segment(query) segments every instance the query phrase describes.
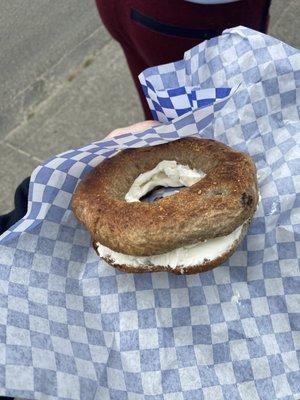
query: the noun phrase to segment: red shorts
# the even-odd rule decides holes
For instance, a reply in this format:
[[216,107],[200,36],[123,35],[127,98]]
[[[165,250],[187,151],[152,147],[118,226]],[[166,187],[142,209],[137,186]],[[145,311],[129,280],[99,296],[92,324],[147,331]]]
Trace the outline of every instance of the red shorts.
[[243,0],[231,3],[215,5],[202,5],[180,0],[96,0],[97,5],[102,21],[112,36],[119,42],[123,49],[131,72],[142,102],[146,118],[151,118],[151,114],[139,84],[138,74],[148,67],[166,63],[182,59],[184,52],[202,41],[221,34],[224,29],[241,25],[263,32],[267,31],[269,7],[271,0]]

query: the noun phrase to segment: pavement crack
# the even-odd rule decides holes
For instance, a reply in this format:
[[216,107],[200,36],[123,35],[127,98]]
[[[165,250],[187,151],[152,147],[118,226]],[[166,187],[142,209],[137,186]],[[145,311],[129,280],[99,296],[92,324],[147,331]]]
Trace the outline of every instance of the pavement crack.
[[39,158],[34,156],[27,152],[13,145],[5,140],[3,140],[2,143],[6,145],[8,147],[19,153],[28,157],[33,160],[39,162],[37,163],[41,163],[44,160],[39,159]]
[[[90,35],[81,41],[74,47],[63,55],[59,60],[39,76],[37,76],[35,81],[41,80],[45,80],[45,76],[52,70],[54,69],[64,60],[80,47],[83,44],[87,41],[100,30],[101,30],[101,26],[98,27],[98,28],[93,31]],[[34,82],[31,82],[31,83],[19,92],[11,99],[10,104],[14,102],[17,98],[23,94],[29,89],[31,88]],[[107,44],[106,42],[97,53],[103,49]]]

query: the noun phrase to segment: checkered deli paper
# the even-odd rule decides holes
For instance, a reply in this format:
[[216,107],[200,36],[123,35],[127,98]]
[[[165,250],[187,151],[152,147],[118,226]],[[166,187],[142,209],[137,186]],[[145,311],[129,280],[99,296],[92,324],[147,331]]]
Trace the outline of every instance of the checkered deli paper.
[[[31,176],[28,214],[0,239],[0,394],[30,399],[139,400],[222,400],[299,400],[300,396],[300,288],[299,269],[300,207],[299,156],[300,52],[273,38],[242,27],[237,27],[186,52],[182,61],[146,70],[140,78],[154,116],[165,123],[145,132],[102,141],[55,156],[36,169]],[[251,155],[257,166],[261,200],[247,236],[237,251],[224,265],[210,272],[188,276],[176,276],[168,273],[136,274],[120,273],[99,260],[91,246],[89,233],[76,220],[70,209],[72,193],[80,179],[94,166],[124,148],[154,145],[199,133],[201,137],[214,138]]]

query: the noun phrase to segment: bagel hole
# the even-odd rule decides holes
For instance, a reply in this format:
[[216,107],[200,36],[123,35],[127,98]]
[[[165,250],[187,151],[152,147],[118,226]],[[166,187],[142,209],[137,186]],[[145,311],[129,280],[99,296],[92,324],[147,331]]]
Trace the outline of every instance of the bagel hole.
[[151,203],[178,193],[180,190],[185,188],[185,186],[177,187],[170,187],[158,186],[153,189],[140,198],[140,201],[145,202]]

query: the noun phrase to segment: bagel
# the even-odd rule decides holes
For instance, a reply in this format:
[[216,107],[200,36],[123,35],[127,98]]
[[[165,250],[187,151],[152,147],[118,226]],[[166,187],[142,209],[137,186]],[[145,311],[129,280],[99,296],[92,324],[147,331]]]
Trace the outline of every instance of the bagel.
[[[258,189],[255,165],[249,156],[212,139],[186,138],[160,145],[142,148],[127,149],[104,161],[87,174],[77,187],[72,200],[72,206],[74,213],[90,232],[96,252],[109,264],[122,270],[130,272],[167,271],[178,273],[193,273],[202,271],[218,266],[232,254],[245,235],[249,223],[256,209],[258,201]],[[146,192],[158,186],[177,186],[186,186],[177,193],[151,203],[139,200]]]

